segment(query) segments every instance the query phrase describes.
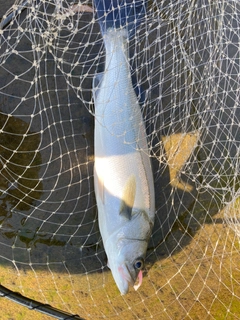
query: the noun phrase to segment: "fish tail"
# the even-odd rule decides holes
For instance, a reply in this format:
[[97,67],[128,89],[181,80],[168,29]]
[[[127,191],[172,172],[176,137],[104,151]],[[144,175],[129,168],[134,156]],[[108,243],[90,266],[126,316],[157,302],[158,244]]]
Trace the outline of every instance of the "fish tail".
[[109,28],[115,29],[119,29],[126,28],[128,33],[128,38],[133,37],[135,33],[137,28],[140,24],[144,17],[146,13],[147,0],[94,0],[98,20],[103,36]]

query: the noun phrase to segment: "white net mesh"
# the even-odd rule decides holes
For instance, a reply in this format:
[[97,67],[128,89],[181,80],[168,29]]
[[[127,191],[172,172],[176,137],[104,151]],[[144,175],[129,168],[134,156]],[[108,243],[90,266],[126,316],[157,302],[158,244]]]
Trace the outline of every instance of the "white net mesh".
[[[240,287],[239,258],[240,168],[240,5],[238,1],[179,0],[149,1],[147,13],[129,44],[129,63],[136,83],[147,132],[155,182],[156,204],[156,219],[147,254],[143,283],[137,292],[132,290],[125,296],[121,296],[109,270],[98,227],[97,214],[93,183],[94,145],[94,107],[92,93],[92,80],[95,73],[103,70],[105,53],[102,37],[92,3],[72,3],[66,0],[38,1],[29,0],[1,3],[2,20],[5,24],[0,36],[0,202],[0,280],[1,284],[28,297],[84,318],[171,319],[239,319]],[[144,89],[144,96],[140,95],[139,86]]]

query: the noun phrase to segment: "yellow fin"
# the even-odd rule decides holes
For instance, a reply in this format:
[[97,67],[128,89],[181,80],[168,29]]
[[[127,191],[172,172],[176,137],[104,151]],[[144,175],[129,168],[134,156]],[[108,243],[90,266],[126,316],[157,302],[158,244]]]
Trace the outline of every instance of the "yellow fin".
[[130,220],[132,215],[132,209],[134,204],[136,192],[136,180],[135,175],[131,175],[128,179],[124,187],[122,195],[122,199],[120,209],[120,214],[124,216],[126,218]]

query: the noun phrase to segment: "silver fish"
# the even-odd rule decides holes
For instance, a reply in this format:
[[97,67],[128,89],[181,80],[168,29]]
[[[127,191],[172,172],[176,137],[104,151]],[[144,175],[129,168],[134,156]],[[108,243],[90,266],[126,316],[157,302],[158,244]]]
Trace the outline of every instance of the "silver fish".
[[142,279],[142,270],[149,240],[154,222],[155,208],[154,182],[149,154],[145,127],[137,97],[133,88],[128,60],[127,29],[109,29],[103,35],[106,52],[104,72],[95,76],[93,83],[93,95],[95,107],[95,131],[94,135],[95,151],[94,182],[98,213],[99,226],[104,246],[108,259],[108,265],[121,294],[126,294],[129,288],[129,284],[134,285],[138,277],[139,282],[135,289],[141,285]]

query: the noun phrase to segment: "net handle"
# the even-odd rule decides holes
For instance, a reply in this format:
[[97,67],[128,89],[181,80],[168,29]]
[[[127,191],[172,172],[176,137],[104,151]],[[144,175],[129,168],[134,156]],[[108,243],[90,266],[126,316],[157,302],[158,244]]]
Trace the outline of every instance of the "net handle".
[[7,26],[13,19],[15,17],[19,15],[27,8],[30,3],[29,4],[29,0],[26,0],[24,1],[20,4],[19,5],[16,10],[15,10],[10,13],[9,13],[7,17],[1,21],[0,26],[0,30],[2,30],[7,27]]
[[42,303],[32,299],[26,297],[21,295],[20,293],[11,291],[11,290],[1,285],[0,286],[0,298],[4,297],[29,309],[37,311],[61,320],[85,320],[77,315],[75,315],[65,312],[61,311],[47,304]]

